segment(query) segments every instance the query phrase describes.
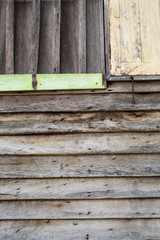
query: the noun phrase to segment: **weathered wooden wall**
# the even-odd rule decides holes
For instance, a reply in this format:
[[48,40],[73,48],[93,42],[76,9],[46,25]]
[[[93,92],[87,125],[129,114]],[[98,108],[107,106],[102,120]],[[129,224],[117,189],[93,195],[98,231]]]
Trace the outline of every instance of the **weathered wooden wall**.
[[136,104],[132,104],[131,82],[126,80],[122,81],[114,79],[109,82],[108,90],[103,91],[71,92],[21,93],[3,93],[0,97],[0,193],[0,233],[2,239],[28,240],[33,239],[37,240],[52,239],[124,239],[160,239],[160,166],[159,162],[160,156],[160,91],[158,87],[159,81],[146,81],[138,79],[135,83],[135,96]]
[[[38,92],[0,93],[0,240],[50,240],[54,239],[63,240],[95,240],[108,239],[112,240],[145,239],[160,239],[160,88],[160,81],[156,79],[146,80],[141,77],[136,77],[134,83],[136,104],[132,104],[133,99],[132,92],[132,83],[125,76],[121,81],[118,77],[108,80],[108,90]],[[97,56],[97,51],[101,48],[101,38],[93,32],[87,31],[87,48],[79,43],[78,48],[74,42],[77,38],[77,33],[84,37],[78,24],[83,16],[83,11],[80,11],[79,20],[75,19],[70,29],[66,20],[77,16],[78,9],[83,9],[84,1],[63,0],[62,13],[63,11],[62,26],[68,34],[62,36],[61,43],[64,53],[63,58],[57,47],[58,38],[47,36],[50,45],[40,31],[40,45],[39,56],[43,56],[39,62],[33,61],[39,72],[77,71],[81,69],[89,71],[103,69],[103,59]],[[17,0],[15,4],[16,17],[15,21],[17,25],[15,38],[16,50],[16,55],[14,67],[16,72],[24,72],[29,70],[32,57],[27,49],[38,49],[32,37],[32,23],[27,22],[26,18],[31,19],[32,6],[30,0],[25,1]],[[59,1],[41,1],[41,28],[44,32],[53,31],[53,23],[58,20]],[[88,25],[101,20],[99,13],[101,6],[101,1],[96,1],[87,0],[87,19],[83,18],[83,24],[88,23]],[[5,57],[5,40],[0,42],[4,48],[0,48],[0,62]],[[1,24],[6,17],[1,7],[3,2],[0,0]],[[90,62],[95,64],[95,57],[99,58],[97,68]],[[5,39],[5,29],[0,35],[0,39]],[[24,55],[20,52],[19,45],[24,46]],[[26,34],[22,29],[28,29],[30,34]],[[69,61],[65,56],[69,53],[71,57]],[[72,37],[74,51],[70,48],[71,44]],[[59,65],[59,54],[63,64]],[[7,64],[2,64],[2,72]],[[54,50],[58,56],[54,59]],[[97,14],[95,20],[93,12]],[[75,35],[75,28],[79,30]],[[82,58],[86,54],[87,60]],[[95,36],[99,39],[94,42]],[[72,8],[71,3],[76,4]],[[59,32],[58,27],[55,31]]]

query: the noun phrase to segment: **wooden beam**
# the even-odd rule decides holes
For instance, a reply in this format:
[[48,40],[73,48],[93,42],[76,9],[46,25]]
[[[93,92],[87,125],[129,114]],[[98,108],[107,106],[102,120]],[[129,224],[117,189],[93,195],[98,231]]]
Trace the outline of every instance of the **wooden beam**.
[[[136,239],[160,239],[160,219],[129,219],[125,220],[120,219],[112,220],[113,219],[105,220],[100,219],[94,220],[60,220],[32,220],[26,221],[21,219],[20,221],[0,221],[1,239],[5,239],[9,240],[18,239],[24,240],[28,239],[41,240],[50,239],[69,240],[74,239],[78,240],[87,239],[94,239],[92,240],[101,239],[117,239],[121,240]],[[17,209],[21,205],[17,203]]]
[[[106,219],[139,219],[143,218],[145,219],[149,218],[151,219],[160,218],[160,203],[159,199],[121,199],[115,200],[109,199],[107,200],[72,200],[68,201],[64,200],[51,201],[47,200],[43,201],[36,201],[32,200],[28,201],[1,201],[1,209],[0,220],[13,220],[22,219],[26,220],[47,219],[55,219],[59,220],[66,219],[99,219],[97,218]],[[19,191],[17,189],[16,195],[19,200]]]
[[40,26],[40,0],[33,0],[32,11],[32,35],[31,44],[30,61],[30,73],[35,74],[37,73],[38,63],[39,44],[39,40]]
[[13,74],[14,72],[14,0],[7,0],[6,7],[6,40],[5,53],[6,51],[5,58],[6,56],[5,72],[7,74]]
[[0,91],[22,91],[43,90],[63,90],[94,89],[100,89],[105,88],[104,84],[103,83],[103,75],[101,74],[40,74],[36,75],[36,84],[37,82],[36,88],[33,84],[32,75],[30,74],[25,74],[23,75],[0,75]]

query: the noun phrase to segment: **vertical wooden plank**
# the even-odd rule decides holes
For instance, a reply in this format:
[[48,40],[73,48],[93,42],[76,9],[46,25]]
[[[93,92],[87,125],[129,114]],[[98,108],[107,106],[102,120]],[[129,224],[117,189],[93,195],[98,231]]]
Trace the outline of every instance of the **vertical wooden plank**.
[[41,0],[33,0],[32,11],[32,37],[31,42],[30,59],[30,73],[35,74],[37,73],[38,63],[39,44],[39,40],[40,22],[40,4]]
[[5,55],[5,73],[8,74],[13,74],[14,72],[14,0],[7,0],[6,5],[6,38]]
[[50,1],[42,1],[41,6],[41,18],[40,37],[39,54],[38,73],[49,73],[47,74],[56,73],[60,73],[60,32],[61,12],[61,0],[54,0]]
[[140,24],[139,1],[139,0],[120,0],[120,28],[121,54],[121,62],[130,63],[135,62],[133,63],[140,62],[141,62],[141,43]]
[[108,0],[104,0],[104,23],[105,27],[104,25],[105,35],[104,33],[105,37],[105,65],[106,63],[105,67],[107,80],[110,76],[110,66],[111,68],[110,61],[111,56],[110,51],[110,26],[109,19],[110,21],[109,16],[109,2]]
[[61,35],[61,72],[64,73],[85,73],[86,71],[86,0],[62,0],[62,14]]
[[105,73],[105,61],[104,52],[105,54],[104,45],[104,21],[103,16],[104,18],[103,7],[103,0],[87,0],[87,72],[90,73]]
[[121,66],[120,49],[120,0],[114,0],[110,1],[109,11],[110,15],[110,34],[111,52],[111,74],[115,74],[115,73],[120,75],[121,71]]
[[29,73],[30,65],[30,54],[31,46],[32,26],[32,2],[28,1],[23,1],[19,2],[15,2],[15,73],[22,74],[24,74]]
[[5,0],[1,0],[0,3],[0,74],[4,74],[5,72],[5,41],[6,29],[5,31],[6,27],[6,2]]

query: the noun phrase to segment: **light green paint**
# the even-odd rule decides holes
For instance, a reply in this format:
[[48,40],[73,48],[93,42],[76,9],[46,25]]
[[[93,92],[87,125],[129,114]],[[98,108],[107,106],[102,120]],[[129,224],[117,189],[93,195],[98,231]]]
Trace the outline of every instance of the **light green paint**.
[[[37,86],[36,90],[76,90],[95,89],[101,89],[105,88],[103,85],[103,74],[38,74],[36,75],[37,81]],[[12,75],[0,75],[0,91],[31,91],[33,90],[32,85],[32,75],[30,74],[25,74],[21,75],[16,74]]]
[[103,75],[101,74],[43,74],[39,75],[38,73],[37,78],[38,81],[37,90],[65,90],[92,89],[100,89],[104,88],[103,85]]
[[0,91],[30,91],[34,90],[32,88],[32,75],[27,74],[23,75],[16,75],[12,74],[14,75],[0,75]]

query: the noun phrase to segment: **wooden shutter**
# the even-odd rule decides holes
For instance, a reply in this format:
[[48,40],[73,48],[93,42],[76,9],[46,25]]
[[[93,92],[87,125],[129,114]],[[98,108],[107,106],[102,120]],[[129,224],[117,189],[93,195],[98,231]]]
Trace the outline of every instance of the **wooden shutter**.
[[105,73],[104,27],[103,16],[103,0],[0,0],[0,72],[2,74],[14,73],[17,74],[27,74],[46,73],[50,74],[57,73]]
[[110,28],[111,50],[111,74],[116,75],[149,75],[160,74],[160,28],[159,24],[160,20],[160,0],[110,0]]

